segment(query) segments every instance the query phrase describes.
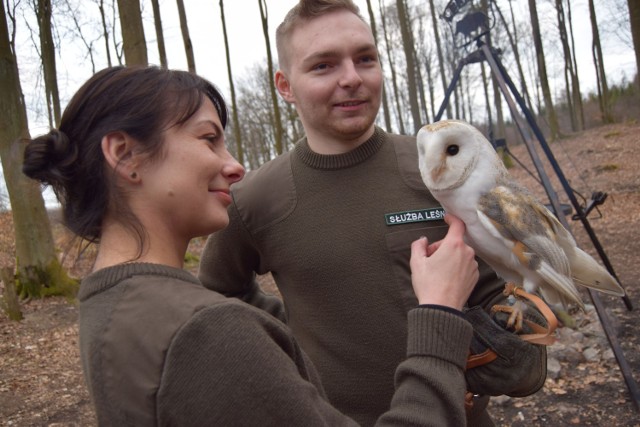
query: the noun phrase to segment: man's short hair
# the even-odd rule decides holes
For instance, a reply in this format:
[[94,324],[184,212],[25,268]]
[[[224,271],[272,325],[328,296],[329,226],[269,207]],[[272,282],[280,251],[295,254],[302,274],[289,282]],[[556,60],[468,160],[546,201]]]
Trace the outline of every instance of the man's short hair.
[[296,27],[303,22],[311,20],[337,10],[346,10],[351,12],[366,23],[364,19],[361,15],[358,6],[351,0],[300,0],[287,14],[281,24],[277,27],[276,34],[276,44],[280,68],[285,70],[289,67],[285,44]]

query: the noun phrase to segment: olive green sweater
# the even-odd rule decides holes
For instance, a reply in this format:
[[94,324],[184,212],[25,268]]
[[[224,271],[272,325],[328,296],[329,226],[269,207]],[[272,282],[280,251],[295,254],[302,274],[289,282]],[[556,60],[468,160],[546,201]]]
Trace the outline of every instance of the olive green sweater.
[[[315,368],[296,342],[287,326],[263,311],[206,289],[190,274],[182,270],[154,264],[133,263],[99,270],[83,279],[80,292],[80,346],[83,369],[100,426],[339,426],[356,424],[353,420],[342,414],[327,401]],[[417,308],[409,312],[407,340],[404,344],[405,359],[396,369],[396,391],[388,409],[378,420],[379,425],[407,425],[464,426],[464,410],[461,396],[465,390],[463,369],[472,332],[471,326],[462,317],[441,309]]]
[[[312,152],[304,138],[291,150],[248,174],[231,188],[234,202],[229,208],[230,226],[209,238],[201,260],[199,278],[205,286],[229,296],[236,296],[287,321],[293,332],[318,369],[330,401],[363,425],[371,425],[388,407],[394,392],[394,371],[405,355],[407,313],[417,304],[411,285],[409,262],[411,242],[424,235],[433,243],[448,232],[441,206],[427,190],[420,176],[415,138],[388,134],[377,128],[372,138],[351,152],[339,155],[322,155]],[[504,283],[482,262],[481,278],[469,302],[470,306],[481,305],[487,309],[502,298]],[[260,292],[254,274],[272,273],[284,302]],[[486,413],[481,409],[473,420],[475,425],[492,425]]]

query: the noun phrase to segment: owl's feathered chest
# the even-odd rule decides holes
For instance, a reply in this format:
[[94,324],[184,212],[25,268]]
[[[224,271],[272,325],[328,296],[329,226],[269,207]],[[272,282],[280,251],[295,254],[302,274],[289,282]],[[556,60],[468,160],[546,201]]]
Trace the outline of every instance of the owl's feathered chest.
[[498,185],[508,185],[508,180],[503,171],[492,163],[480,160],[473,169],[467,176],[464,182],[456,188],[437,191],[433,193],[434,197],[442,204],[445,210],[450,212],[462,219],[465,223],[477,221],[477,208],[481,200],[485,197]]

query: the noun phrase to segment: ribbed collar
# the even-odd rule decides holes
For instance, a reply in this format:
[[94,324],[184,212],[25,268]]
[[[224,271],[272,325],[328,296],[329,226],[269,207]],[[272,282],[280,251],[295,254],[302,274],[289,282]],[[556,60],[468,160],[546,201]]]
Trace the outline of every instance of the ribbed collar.
[[324,155],[316,153],[310,149],[307,138],[302,139],[295,147],[295,153],[301,160],[305,164],[311,168],[325,170],[333,170],[346,168],[354,166],[368,159],[380,150],[385,140],[385,133],[382,129],[375,127],[374,134],[369,139],[353,150],[344,154],[330,155]]
[[78,295],[78,299],[82,301],[89,298],[93,295],[116,285],[122,281],[131,277],[139,275],[156,275],[174,278],[197,284],[201,284],[193,275],[185,270],[158,264],[144,263],[126,263],[104,268],[90,274],[83,279]]

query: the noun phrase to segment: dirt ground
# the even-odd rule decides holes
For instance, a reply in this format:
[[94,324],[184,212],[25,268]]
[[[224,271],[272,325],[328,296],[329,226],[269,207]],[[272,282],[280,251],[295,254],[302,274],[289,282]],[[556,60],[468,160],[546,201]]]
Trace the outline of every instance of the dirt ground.
[[[637,388],[635,381],[640,381],[640,340],[637,331],[640,326],[640,257],[640,125],[632,122],[596,128],[551,144],[552,150],[571,186],[588,199],[593,191],[602,191],[608,194],[606,201],[589,215],[589,222],[627,293],[634,310],[629,311],[621,298],[600,296],[605,312],[595,311],[588,293],[583,293],[587,308],[586,312],[571,312],[575,327],[562,327],[557,330],[557,342],[548,348],[549,374],[544,387],[534,395],[524,398],[499,397],[492,399],[490,410],[498,426],[640,426],[640,413],[634,403],[620,367],[628,368],[632,377],[631,384]],[[90,399],[83,381],[78,350],[77,305],[62,298],[47,298],[22,304],[25,319],[19,323],[8,320],[3,312],[0,316],[0,426],[95,426]],[[68,237],[57,224],[54,233],[67,266],[75,277],[81,277],[90,268],[93,252],[90,248],[77,259],[77,248],[68,244]],[[0,216],[0,266],[11,265],[13,257],[13,231],[10,215],[4,214]],[[542,187],[520,165],[511,168],[513,176],[546,200]],[[597,257],[593,244],[581,222],[570,221],[571,227],[581,247]],[[604,316],[611,327],[613,341],[620,347],[622,356],[619,362],[603,329],[599,316]],[[533,172],[530,157],[523,145],[509,147],[512,154]],[[203,240],[195,239],[189,250],[196,259],[185,267],[195,272]],[[569,202],[550,167],[548,173],[562,201]],[[273,286],[265,277],[265,287]]]

